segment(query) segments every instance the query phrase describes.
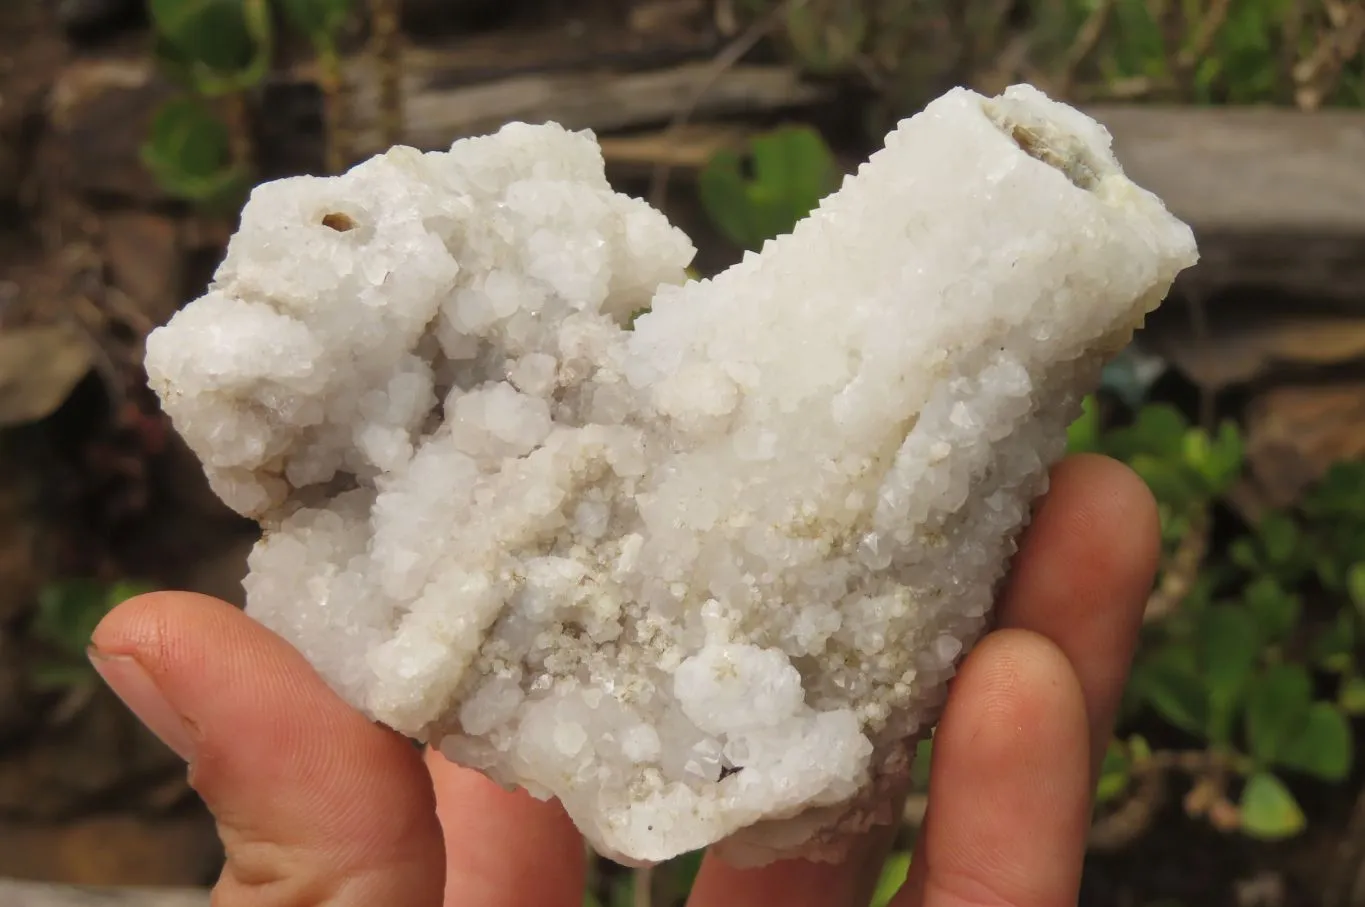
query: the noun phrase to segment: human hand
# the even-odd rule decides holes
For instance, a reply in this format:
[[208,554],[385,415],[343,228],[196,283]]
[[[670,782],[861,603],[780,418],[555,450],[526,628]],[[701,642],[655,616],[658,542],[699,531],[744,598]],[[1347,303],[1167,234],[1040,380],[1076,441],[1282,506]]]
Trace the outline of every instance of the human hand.
[[[128,601],[108,615],[95,632],[90,656],[103,677],[148,726],[189,762],[190,782],[214,814],[227,852],[227,863],[215,891],[214,907],[281,907],[373,905],[404,907],[580,907],[586,868],[581,840],[559,806],[505,791],[475,772],[459,768],[370,722],[339,699],[291,646],[225,603],[185,593],[156,593]],[[999,628],[975,647],[959,669],[936,738],[928,814],[908,881],[893,907],[1051,907],[1076,903],[1094,782],[1129,668],[1158,554],[1157,514],[1151,496],[1137,477],[1115,462],[1087,455],[1061,463],[1018,556],[998,613]],[[838,866],[789,861],[754,870],[738,870],[707,857],[688,907],[851,907],[865,903],[889,842],[889,829],[862,840],[851,858]]]

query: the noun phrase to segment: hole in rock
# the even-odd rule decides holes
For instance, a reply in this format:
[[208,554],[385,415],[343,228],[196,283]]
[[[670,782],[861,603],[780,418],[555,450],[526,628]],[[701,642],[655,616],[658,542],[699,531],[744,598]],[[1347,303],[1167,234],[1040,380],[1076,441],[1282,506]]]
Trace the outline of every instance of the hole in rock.
[[1019,147],[1032,157],[1060,171],[1077,187],[1088,191],[1095,188],[1099,181],[1094,168],[1086,159],[1085,155],[1077,150],[1069,150],[1065,153],[1046,141],[1036,130],[1017,123],[1010,126],[1009,134]]
[[332,212],[324,215],[321,220],[321,225],[338,232],[347,232],[355,228],[357,225],[356,221],[348,215],[338,212]]
[[1045,113],[1007,98],[997,98],[982,103],[982,110],[993,123],[1031,157],[1059,171],[1081,190],[1090,191],[1099,187],[1101,176],[1108,168],[1082,138],[1066,131],[1063,127],[1049,119]]

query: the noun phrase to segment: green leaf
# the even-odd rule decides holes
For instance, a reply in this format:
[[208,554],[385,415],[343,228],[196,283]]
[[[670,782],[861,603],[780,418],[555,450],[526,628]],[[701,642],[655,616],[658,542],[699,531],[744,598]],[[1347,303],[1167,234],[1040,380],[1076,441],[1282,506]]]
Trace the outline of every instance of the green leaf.
[[1263,772],[1252,775],[1248,780],[1243,790],[1240,803],[1240,812],[1243,831],[1249,836],[1264,840],[1278,840],[1288,838],[1298,834],[1306,827],[1306,818],[1295,798],[1277,777]]
[[1247,572],[1258,572],[1260,567],[1259,558],[1259,549],[1252,537],[1238,537],[1229,546],[1229,556],[1233,563]]
[[33,627],[34,635],[74,657],[82,658],[95,628],[109,609],[104,585],[92,580],[77,579],[49,583],[40,590]]
[[1313,704],[1299,730],[1285,743],[1277,762],[1284,767],[1301,771],[1327,781],[1341,781],[1348,775],[1352,764],[1353,742],[1350,726],[1340,710],[1330,703],[1320,702]]
[[884,864],[875,888],[870,907],[887,907],[905,882],[911,862],[911,855],[907,852],[897,852],[890,855]]
[[1097,452],[1100,448],[1100,420],[1098,404],[1093,395],[1087,395],[1082,402],[1082,413],[1068,428],[1068,451],[1074,453]]
[[221,96],[257,84],[268,69],[272,40],[269,7],[266,0],[148,0],[148,8],[156,29],[157,55],[169,68],[204,94]]
[[355,0],[278,0],[293,25],[316,42],[331,42],[339,31],[346,25],[355,8]]
[[1343,673],[1350,670],[1354,663],[1357,627],[1356,616],[1348,610],[1339,611],[1334,621],[1325,629],[1315,637],[1312,643],[1312,658],[1315,664],[1328,672]]
[[1251,755],[1262,765],[1274,764],[1299,728],[1311,703],[1311,682],[1306,670],[1298,665],[1280,664],[1271,666],[1252,685],[1247,698],[1246,715],[1246,731]]
[[1200,736],[1207,733],[1209,722],[1208,699],[1204,682],[1197,670],[1193,651],[1172,645],[1159,650],[1138,666],[1134,673],[1133,684],[1139,695],[1162,717],[1176,727]]
[[1117,458],[1128,459],[1140,453],[1160,458],[1179,460],[1183,453],[1186,433],[1189,429],[1189,422],[1177,408],[1168,404],[1149,404],[1141,409],[1132,425],[1111,433],[1110,450]]
[[601,907],[601,903],[591,891],[585,891],[583,896],[582,907]]
[[1230,605],[1215,605],[1202,614],[1199,627],[1200,661],[1207,686],[1209,739],[1215,743],[1225,743],[1230,740],[1235,711],[1260,653],[1261,641],[1255,620],[1249,613]]
[[168,192],[193,201],[208,202],[221,197],[240,184],[242,174],[233,166],[228,128],[206,105],[191,98],[179,98],[164,104],[154,119],[150,136],[142,150],[143,162]]
[[819,132],[809,127],[792,125],[755,137],[751,143],[757,187],[770,193],[785,220],[782,232],[789,232],[799,220],[807,216],[837,184],[837,171],[834,159]]
[[1301,535],[1298,526],[1287,514],[1272,512],[1265,515],[1257,527],[1257,533],[1267,560],[1273,566],[1284,566],[1290,564],[1298,550]]
[[619,877],[610,886],[608,892],[608,902],[606,907],[634,907],[635,901],[634,889],[635,885],[635,876],[633,872]]
[[1343,683],[1338,696],[1338,703],[1345,713],[1355,716],[1365,715],[1365,678],[1359,677],[1349,677]]
[[838,173],[833,157],[817,131],[806,127],[787,127],[753,138],[748,152],[753,166],[753,178],[744,176],[740,157],[731,151],[717,152],[699,174],[698,187],[702,203],[719,230],[731,241],[743,248],[757,251],[767,240],[791,231],[799,220],[807,215],[837,183]]
[[[68,579],[47,584],[39,591],[37,611],[34,618],[33,631],[36,637],[62,650],[83,666],[87,647],[94,630],[107,613],[124,600],[151,590],[148,585],[127,581],[107,585],[91,579]],[[58,674],[65,672],[63,668],[53,670]]]
[[911,779],[915,789],[920,790],[927,790],[929,785],[933,748],[933,739],[931,737],[921,741],[917,744],[915,757],[911,767]]
[[659,866],[655,873],[655,880],[662,899],[665,903],[675,902],[680,904],[685,902],[694,884],[701,867],[705,851],[697,850],[676,857]]
[[1148,453],[1136,453],[1128,460],[1129,465],[1147,484],[1158,501],[1182,509],[1200,501],[1205,497],[1198,475],[1187,467],[1181,460]]
[[715,153],[698,175],[698,190],[700,199],[711,220],[727,239],[741,248],[753,250],[759,248],[767,237],[759,216],[748,199],[746,182],[741,173],[741,162],[739,156],[728,150]]
[[1365,615],[1365,560],[1354,564],[1347,570],[1346,583],[1347,591],[1352,603],[1360,614]]
[[97,676],[89,662],[83,659],[66,662],[44,662],[31,667],[28,673],[28,680],[34,690],[40,692],[56,692],[83,686],[93,682]]
[[130,599],[154,591],[156,587],[144,582],[129,580],[119,580],[111,584],[106,595],[106,602],[109,610]]
[[1324,477],[1306,494],[1301,506],[1305,514],[1317,520],[1332,519],[1359,520],[1365,512],[1365,461],[1355,460],[1339,462],[1330,467]]
[[1111,740],[1103,761],[1101,772],[1096,789],[1095,802],[1101,804],[1110,802],[1118,797],[1127,789],[1131,776],[1131,763],[1127,749],[1119,740]]
[[1247,607],[1259,626],[1263,639],[1273,642],[1280,642],[1287,638],[1297,626],[1301,610],[1301,603],[1299,597],[1285,590],[1274,577],[1263,576],[1252,581],[1245,589],[1244,596]]
[[1216,436],[1211,440],[1202,430],[1193,430],[1186,435],[1186,462],[1202,476],[1207,493],[1213,495],[1222,494],[1231,486],[1241,472],[1244,454],[1243,443],[1237,426],[1231,422],[1223,422]]
[[232,72],[249,67],[256,51],[248,23],[246,6],[243,0],[148,0],[148,10],[156,30],[177,51],[192,61],[219,72]]

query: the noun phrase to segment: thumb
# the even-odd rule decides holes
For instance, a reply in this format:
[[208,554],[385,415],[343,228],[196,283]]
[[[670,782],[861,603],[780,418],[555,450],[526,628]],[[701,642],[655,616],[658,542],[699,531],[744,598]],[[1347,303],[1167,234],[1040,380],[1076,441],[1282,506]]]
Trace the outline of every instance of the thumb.
[[215,817],[228,859],[214,893],[214,907],[302,907],[306,905],[441,904],[445,858],[430,779],[415,746],[370,722],[336,696],[296,650],[229,604],[186,593],[157,593],[126,601],[105,618],[93,636],[90,657],[100,675],[142,720],[189,763],[189,780]]

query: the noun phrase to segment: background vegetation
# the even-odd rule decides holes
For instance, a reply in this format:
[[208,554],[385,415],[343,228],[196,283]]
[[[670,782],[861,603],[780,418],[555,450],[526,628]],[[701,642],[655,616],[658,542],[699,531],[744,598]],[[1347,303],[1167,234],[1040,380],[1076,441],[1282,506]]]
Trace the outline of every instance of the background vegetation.
[[[1365,834],[1340,807],[1358,797],[1364,763],[1357,743],[1365,701],[1365,462],[1340,462],[1287,503],[1249,509],[1238,497],[1248,475],[1243,414],[1166,371],[1157,379],[1137,350],[1116,362],[1069,436],[1072,450],[1100,451],[1128,462],[1151,485],[1161,505],[1164,556],[1159,580],[1148,604],[1141,649],[1099,785],[1092,842],[1098,872],[1156,861],[1154,835],[1214,849],[1231,875],[1310,840],[1321,873],[1335,872],[1343,852],[1365,861]],[[1365,101],[1365,7],[1346,0],[795,0],[678,1],[615,7],[685,7],[723,38],[714,59],[716,74],[749,57],[792,69],[844,99],[836,126],[825,121],[765,123],[705,157],[693,181],[669,189],[670,162],[655,165],[647,188],[682,216],[695,207],[712,261],[723,262],[787,230],[819,201],[889,125],[954,83],[991,91],[1023,79],[1076,102],[1360,107]],[[140,163],[169,198],[157,203],[222,238],[250,186],[280,169],[262,150],[282,73],[303,71],[316,91],[320,153],[307,169],[335,173],[358,157],[355,93],[373,91],[383,146],[405,140],[403,11],[395,0],[148,0],[131,19],[148,39],[138,48],[170,85],[138,139]],[[92,569],[58,570],[33,587],[13,616],[0,617],[29,652],[19,687],[43,716],[21,727],[63,727],[98,695],[82,656],[91,628],[108,609],[148,585],[115,557]],[[119,440],[119,468],[141,477],[169,443],[137,375],[120,377],[119,364],[93,355],[84,368],[66,369],[61,392],[0,417],[0,441],[40,489],[50,480],[41,453],[73,432],[61,419],[79,418],[89,368],[107,385],[99,419]],[[584,903],[613,907],[681,903],[699,862],[694,854],[644,874],[598,863]],[[907,807],[905,830],[876,897],[883,904],[905,872],[923,802],[920,789]],[[1329,907],[1365,903],[1365,883],[1353,876],[1322,896]],[[1123,903],[1151,902],[1145,880],[1127,879]],[[692,112],[678,109],[664,136],[676,135]],[[42,512],[43,504],[27,498],[13,513]],[[26,218],[46,201],[29,199],[16,209]],[[209,241],[201,254],[210,265],[222,246]],[[932,743],[923,746],[918,774],[925,776]],[[1272,903],[1304,903],[1282,890]],[[136,351],[138,339],[114,341]]]

